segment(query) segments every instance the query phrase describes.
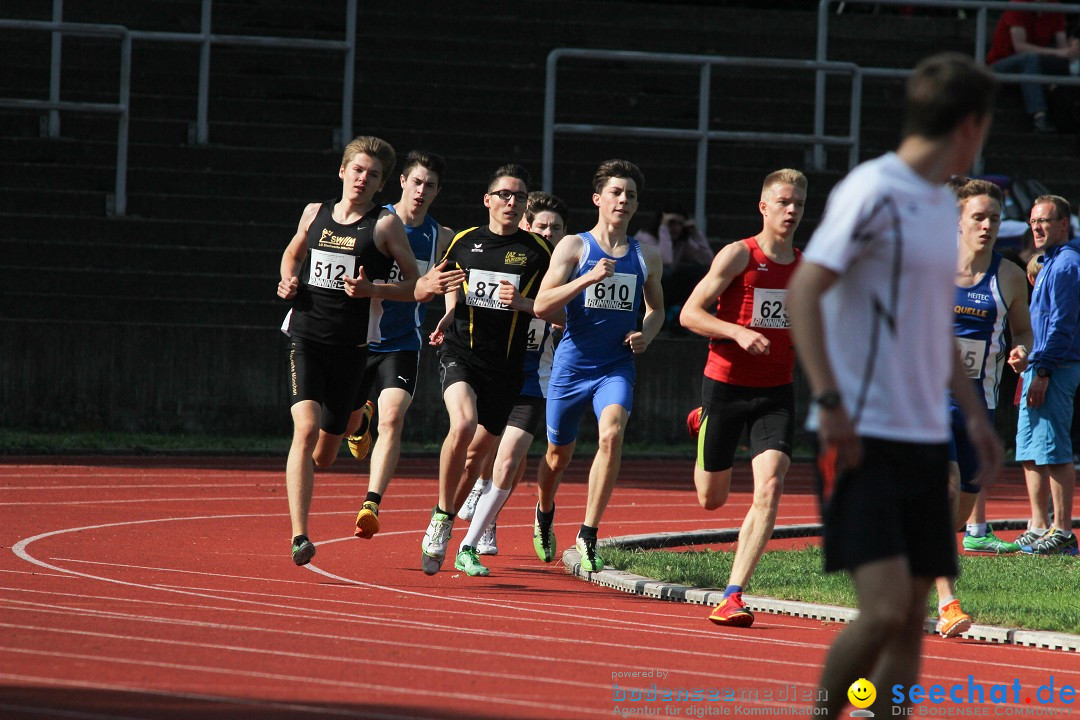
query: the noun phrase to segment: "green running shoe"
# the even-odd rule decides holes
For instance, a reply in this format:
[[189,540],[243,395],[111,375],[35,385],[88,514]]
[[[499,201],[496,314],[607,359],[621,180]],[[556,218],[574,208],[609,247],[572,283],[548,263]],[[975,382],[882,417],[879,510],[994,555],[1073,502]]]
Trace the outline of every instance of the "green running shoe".
[[304,535],[299,535],[293,538],[291,550],[294,563],[298,566],[307,565],[314,556],[316,552],[316,546]]
[[1001,554],[1017,552],[1020,546],[1015,543],[1004,541],[995,536],[989,525],[985,535],[981,537],[976,537],[966,534],[963,539],[963,547],[965,552],[970,553]]
[[470,546],[463,546],[457,555],[455,562],[455,568],[464,572],[470,576],[489,576],[489,570],[480,562],[479,557],[475,548]]
[[596,553],[597,544],[597,540],[592,538],[587,539],[578,536],[575,547],[581,555],[580,565],[584,571],[591,572],[598,572],[602,570],[604,566],[603,558]]
[[553,562],[557,547],[556,539],[553,529],[553,523],[542,526],[539,518],[534,520],[534,549],[539,559],[546,563]]

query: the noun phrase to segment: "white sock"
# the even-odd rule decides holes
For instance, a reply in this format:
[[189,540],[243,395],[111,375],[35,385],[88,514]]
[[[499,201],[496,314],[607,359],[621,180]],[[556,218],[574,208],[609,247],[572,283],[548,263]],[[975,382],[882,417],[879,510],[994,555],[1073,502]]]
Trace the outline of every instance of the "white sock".
[[504,490],[497,487],[492,484],[487,491],[481,496],[468,530],[459,548],[466,546],[475,547],[479,539],[493,522],[510,494],[510,489]]
[[956,599],[954,595],[949,594],[939,599],[939,614],[943,613],[947,605],[952,602]]
[[987,532],[987,523],[968,523],[966,528],[968,536],[977,537],[984,537]]

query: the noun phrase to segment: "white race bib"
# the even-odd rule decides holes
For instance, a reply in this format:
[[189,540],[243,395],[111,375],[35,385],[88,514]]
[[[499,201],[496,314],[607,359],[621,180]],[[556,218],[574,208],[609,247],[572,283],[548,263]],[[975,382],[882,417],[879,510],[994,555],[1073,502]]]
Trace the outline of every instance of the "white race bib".
[[466,304],[477,307],[509,311],[512,309],[499,300],[500,281],[505,280],[519,289],[520,275],[475,269],[469,270],[468,286],[466,296]]
[[776,289],[754,288],[752,316],[749,327],[774,328],[790,328],[790,322],[786,308],[787,289]]
[[957,337],[955,339],[960,351],[967,378],[979,378],[982,368],[982,362],[985,355],[986,345],[986,341],[969,338],[961,338]]
[[606,278],[601,282],[588,286],[585,291],[585,307],[590,308],[626,311],[632,311],[637,287],[637,275],[633,273],[615,273],[610,277]]
[[357,260],[355,256],[339,253],[332,253],[312,248],[310,252],[310,259],[308,285],[328,289],[344,291],[344,276],[355,277]]
[[[403,280],[401,271],[396,261],[395,261],[390,271],[388,279],[386,282],[391,284],[400,282]],[[416,262],[420,276],[425,275],[429,267],[428,261],[423,261],[418,259]]]
[[544,338],[547,324],[545,320],[533,317],[529,324],[527,335],[526,346],[526,351],[540,351]]

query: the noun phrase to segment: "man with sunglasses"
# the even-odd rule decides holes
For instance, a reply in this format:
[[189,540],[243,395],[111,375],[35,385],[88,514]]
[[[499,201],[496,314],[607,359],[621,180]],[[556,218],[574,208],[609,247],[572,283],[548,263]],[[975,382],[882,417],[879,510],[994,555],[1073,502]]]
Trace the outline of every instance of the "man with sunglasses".
[[[1080,244],[1070,241],[1070,205],[1063,197],[1044,194],[1036,199],[1030,214],[1030,224],[1036,250],[1044,253],[1044,264],[1036,279],[1030,305],[1033,342],[1022,377],[1022,389],[1017,427],[1016,458],[1023,466],[1032,512],[1028,530],[1014,541],[1022,553],[1078,555],[1077,539],[1071,528],[1075,473],[1070,431],[1075,393],[1080,381],[1080,261]],[[1054,518],[1052,526],[1046,513],[1048,489],[1053,503]]]
[[[521,165],[508,164],[494,172],[483,200],[490,213],[488,225],[465,230],[454,237],[444,257],[447,270],[464,270],[467,279],[456,293],[447,296],[447,316],[439,325],[447,330],[431,340],[440,347],[440,379],[450,422],[450,429],[441,449],[438,500],[422,543],[421,567],[427,575],[438,573],[444,559],[457,507],[456,497],[464,497],[463,484],[470,479],[464,473],[470,442],[477,457],[484,457],[501,435],[523,382],[527,334],[533,314],[533,302],[552,255],[552,245],[544,238],[518,228],[527,204],[529,175]],[[474,548],[462,548],[464,554],[479,564]]]

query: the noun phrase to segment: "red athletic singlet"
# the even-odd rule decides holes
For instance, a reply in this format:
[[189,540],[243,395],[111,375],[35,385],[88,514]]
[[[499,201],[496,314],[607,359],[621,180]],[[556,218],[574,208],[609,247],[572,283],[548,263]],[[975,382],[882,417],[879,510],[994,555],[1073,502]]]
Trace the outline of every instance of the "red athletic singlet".
[[735,277],[718,299],[716,315],[719,319],[751,328],[770,340],[770,354],[752,356],[740,347],[734,340],[713,338],[710,342],[710,349],[704,375],[720,382],[749,387],[773,387],[792,383],[795,357],[789,329],[790,323],[787,311],[787,285],[802,255],[796,248],[794,262],[785,265],[774,262],[763,253],[753,236],[742,241],[750,249],[750,259],[744,271]]

